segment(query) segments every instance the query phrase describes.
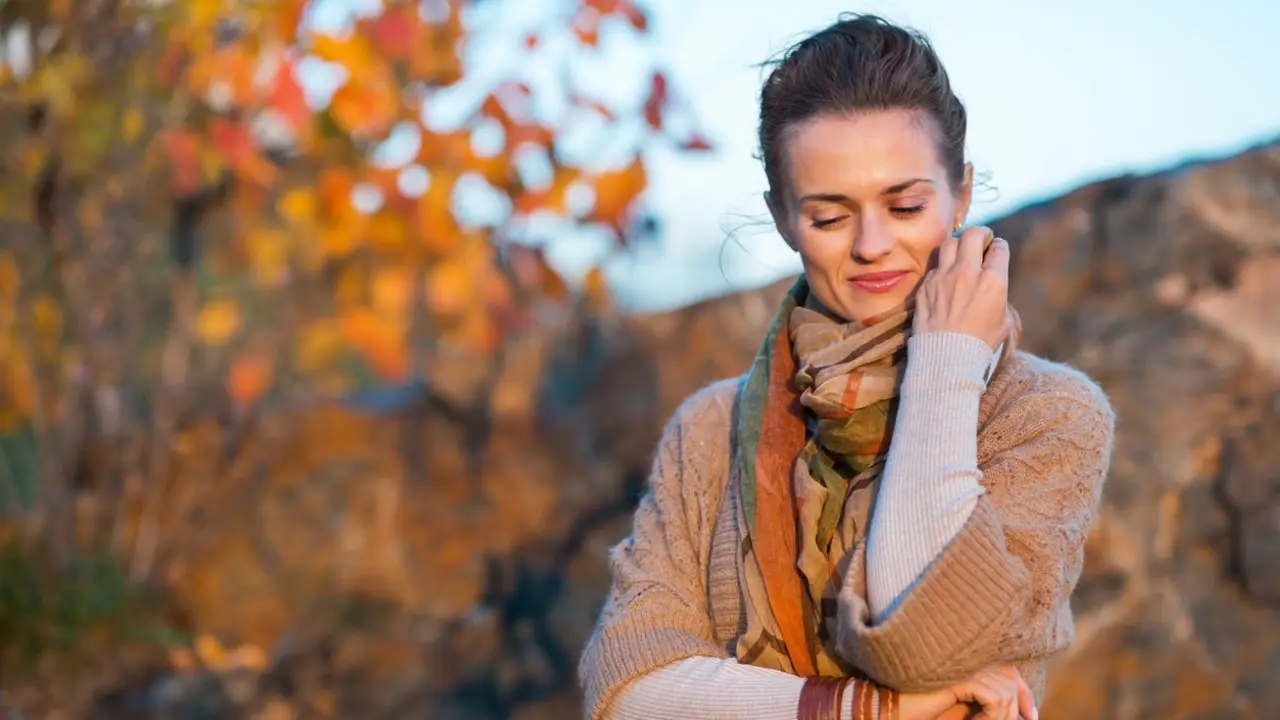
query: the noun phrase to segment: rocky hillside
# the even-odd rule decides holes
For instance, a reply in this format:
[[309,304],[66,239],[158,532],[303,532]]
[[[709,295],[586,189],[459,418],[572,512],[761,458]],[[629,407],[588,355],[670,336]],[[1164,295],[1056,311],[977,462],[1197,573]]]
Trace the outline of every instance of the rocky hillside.
[[[176,551],[166,569],[186,624],[230,644],[247,643],[270,650],[270,668],[255,687],[286,700],[320,692],[338,716],[546,720],[580,716],[572,670],[608,582],[606,549],[625,535],[661,425],[680,399],[707,382],[744,371],[785,283],[653,316],[585,315],[514,350],[492,394],[449,399],[420,393],[389,413],[333,406],[266,418],[234,438],[214,423],[194,429],[182,447],[171,510],[164,542]],[[1229,159],[1101,182],[998,221],[996,230],[1014,244],[1013,300],[1025,320],[1025,348],[1085,369],[1105,387],[1119,412],[1118,444],[1101,517],[1090,541],[1086,575],[1076,595],[1079,642],[1054,668],[1045,718],[1280,718],[1280,637],[1280,313],[1280,143]],[[240,702],[232,684],[208,685],[183,702],[226,709]],[[126,690],[98,700],[103,717],[137,717],[138,695]]]

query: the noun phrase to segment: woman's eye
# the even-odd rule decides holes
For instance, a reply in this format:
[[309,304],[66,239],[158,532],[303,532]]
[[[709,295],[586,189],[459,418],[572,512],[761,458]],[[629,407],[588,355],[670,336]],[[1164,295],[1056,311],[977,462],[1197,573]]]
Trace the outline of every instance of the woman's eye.
[[891,212],[896,215],[901,216],[911,216],[920,213],[924,208],[924,204],[919,205],[903,207],[892,207]]
[[840,217],[835,217],[837,218],[823,219],[813,219],[811,225],[817,229],[826,229],[831,227],[844,218]]

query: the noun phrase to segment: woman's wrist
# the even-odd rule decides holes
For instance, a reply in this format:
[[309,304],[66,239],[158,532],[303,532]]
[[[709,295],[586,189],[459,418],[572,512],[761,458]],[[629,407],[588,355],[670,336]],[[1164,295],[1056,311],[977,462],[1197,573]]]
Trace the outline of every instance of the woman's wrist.
[[879,686],[869,680],[858,678],[811,677],[806,679],[801,691],[797,713],[797,720],[898,720],[900,695],[891,689]]
[[913,394],[932,394],[949,391],[962,387],[980,394],[985,388],[987,376],[995,357],[993,349],[976,336],[955,332],[930,332],[912,335],[907,341],[907,367],[902,390],[904,400]]

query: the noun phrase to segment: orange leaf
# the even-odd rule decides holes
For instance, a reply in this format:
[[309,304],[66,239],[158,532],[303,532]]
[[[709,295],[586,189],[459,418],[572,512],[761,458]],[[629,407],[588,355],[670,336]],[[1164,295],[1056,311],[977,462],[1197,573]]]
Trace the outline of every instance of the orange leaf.
[[589,5],[580,8],[571,21],[571,28],[583,45],[594,47],[598,46],[599,36],[599,28],[601,13]]
[[274,374],[274,367],[270,359],[259,355],[239,355],[232,361],[227,382],[227,389],[232,399],[239,407],[244,408],[251,406],[262,398],[269,388]]
[[606,223],[620,231],[628,218],[629,210],[633,202],[643,191],[647,183],[647,176],[641,155],[637,155],[629,165],[621,169],[597,175],[594,182],[595,196],[594,208],[587,217],[589,221]]
[[419,197],[416,212],[417,228],[421,244],[432,253],[443,254],[452,251],[458,239],[458,227],[452,211],[451,204],[457,178],[457,173],[438,166],[432,173],[428,189]]
[[681,149],[685,151],[695,152],[708,151],[713,149],[711,144],[703,135],[695,133],[680,144]]
[[433,168],[438,165],[450,165],[462,162],[472,155],[470,130],[462,129],[444,133],[437,133],[424,126],[421,130],[421,143],[417,162],[427,168]]
[[652,76],[649,95],[644,106],[644,115],[650,127],[656,130],[661,129],[663,114],[668,103],[668,94],[667,81],[664,74],[657,72]]
[[381,15],[373,19],[371,33],[374,44],[385,55],[397,61],[408,61],[417,47],[427,41],[423,29],[417,10],[417,3],[405,3],[386,8]]
[[194,132],[187,130],[169,130],[164,133],[164,146],[171,165],[171,182],[176,196],[183,197],[191,195],[199,191],[200,169],[200,139]]
[[335,92],[331,100],[330,110],[337,124],[346,132],[357,137],[380,136],[388,131],[397,118],[400,94],[383,66],[371,66],[364,76],[354,77]]
[[464,258],[452,256],[443,259],[433,265],[428,271],[425,281],[425,296],[427,305],[442,320],[456,319],[462,315],[472,303],[473,287],[473,278],[471,270]]
[[513,150],[523,144],[528,143],[543,147],[549,147],[554,138],[554,131],[550,128],[534,124],[516,124],[507,130],[506,146],[509,150]]
[[646,27],[646,18],[643,12],[630,0],[586,0],[585,5],[595,10],[602,16],[607,16],[615,13],[624,15],[637,30],[644,31]]
[[257,58],[242,43],[233,43],[221,47],[210,53],[197,55],[186,73],[187,87],[195,94],[214,102],[219,109],[225,101],[231,108],[245,108],[255,100],[255,68]]
[[323,225],[320,231],[321,243],[325,256],[332,258],[341,258],[347,256],[360,246],[363,224],[357,217],[350,220],[332,220]]
[[384,210],[377,213],[370,218],[367,231],[369,241],[371,246],[386,251],[400,250],[405,247],[409,232],[406,220],[402,215],[389,212]]
[[343,333],[347,340],[369,363],[374,372],[383,380],[391,381],[404,379],[410,372],[410,359],[402,327],[366,309],[349,311],[342,319]]
[[303,90],[296,78],[293,59],[283,58],[274,79],[266,104],[283,118],[295,134],[302,135],[308,126],[312,115]]
[[465,35],[462,17],[462,8],[469,0],[447,0],[449,9],[448,17],[442,22],[432,26],[432,41],[420,43],[410,63],[410,74],[414,80],[439,85],[451,85],[461,78],[462,72],[461,58],[466,50],[463,46]]
[[632,2],[623,2],[621,11],[627,18],[635,29],[641,32],[647,31],[647,19],[645,13]]
[[615,116],[611,110],[598,101],[579,95],[575,93],[570,95],[570,102],[576,106],[592,110],[602,115],[607,120],[613,120]]
[[250,128],[246,123],[217,116],[210,123],[210,132],[211,140],[229,166],[244,180],[264,186],[275,178],[278,170],[258,150]]
[[297,41],[297,33],[304,11],[309,0],[277,0],[273,7],[276,13],[275,21],[277,29],[284,43],[292,46]]
[[573,184],[581,178],[581,170],[565,166],[557,166],[555,176],[550,186],[544,190],[535,192],[528,192],[516,198],[515,208],[518,212],[527,214],[538,211],[549,212],[565,216],[569,215],[568,204],[568,193]]
[[371,283],[371,296],[373,308],[379,313],[395,318],[404,318],[412,299],[412,269],[397,267],[387,267],[376,270]]
[[351,197],[355,182],[349,171],[341,167],[327,167],[321,173],[318,184],[321,206],[328,215],[344,216],[355,210],[351,204]]
[[328,62],[332,62],[343,66],[352,80],[360,78],[378,63],[376,55],[363,36],[353,33],[344,37],[338,37],[331,35],[318,33],[311,36],[311,52],[317,57]]

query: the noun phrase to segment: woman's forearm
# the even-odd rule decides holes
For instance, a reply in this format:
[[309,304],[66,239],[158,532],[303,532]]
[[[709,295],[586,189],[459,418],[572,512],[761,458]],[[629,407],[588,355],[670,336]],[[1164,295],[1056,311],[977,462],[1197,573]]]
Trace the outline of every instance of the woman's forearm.
[[[621,692],[604,714],[605,720],[795,720],[804,679],[774,670],[742,664],[730,659],[693,657],[670,664],[641,677]],[[854,718],[852,692],[844,695],[842,717]],[[873,708],[873,717],[878,717],[878,711]]]
[[867,548],[867,601],[876,622],[890,615],[898,601],[963,527],[983,491],[977,457],[978,408],[994,358],[991,348],[976,337],[958,333],[924,333],[908,340],[908,359],[893,436],[872,519]]

